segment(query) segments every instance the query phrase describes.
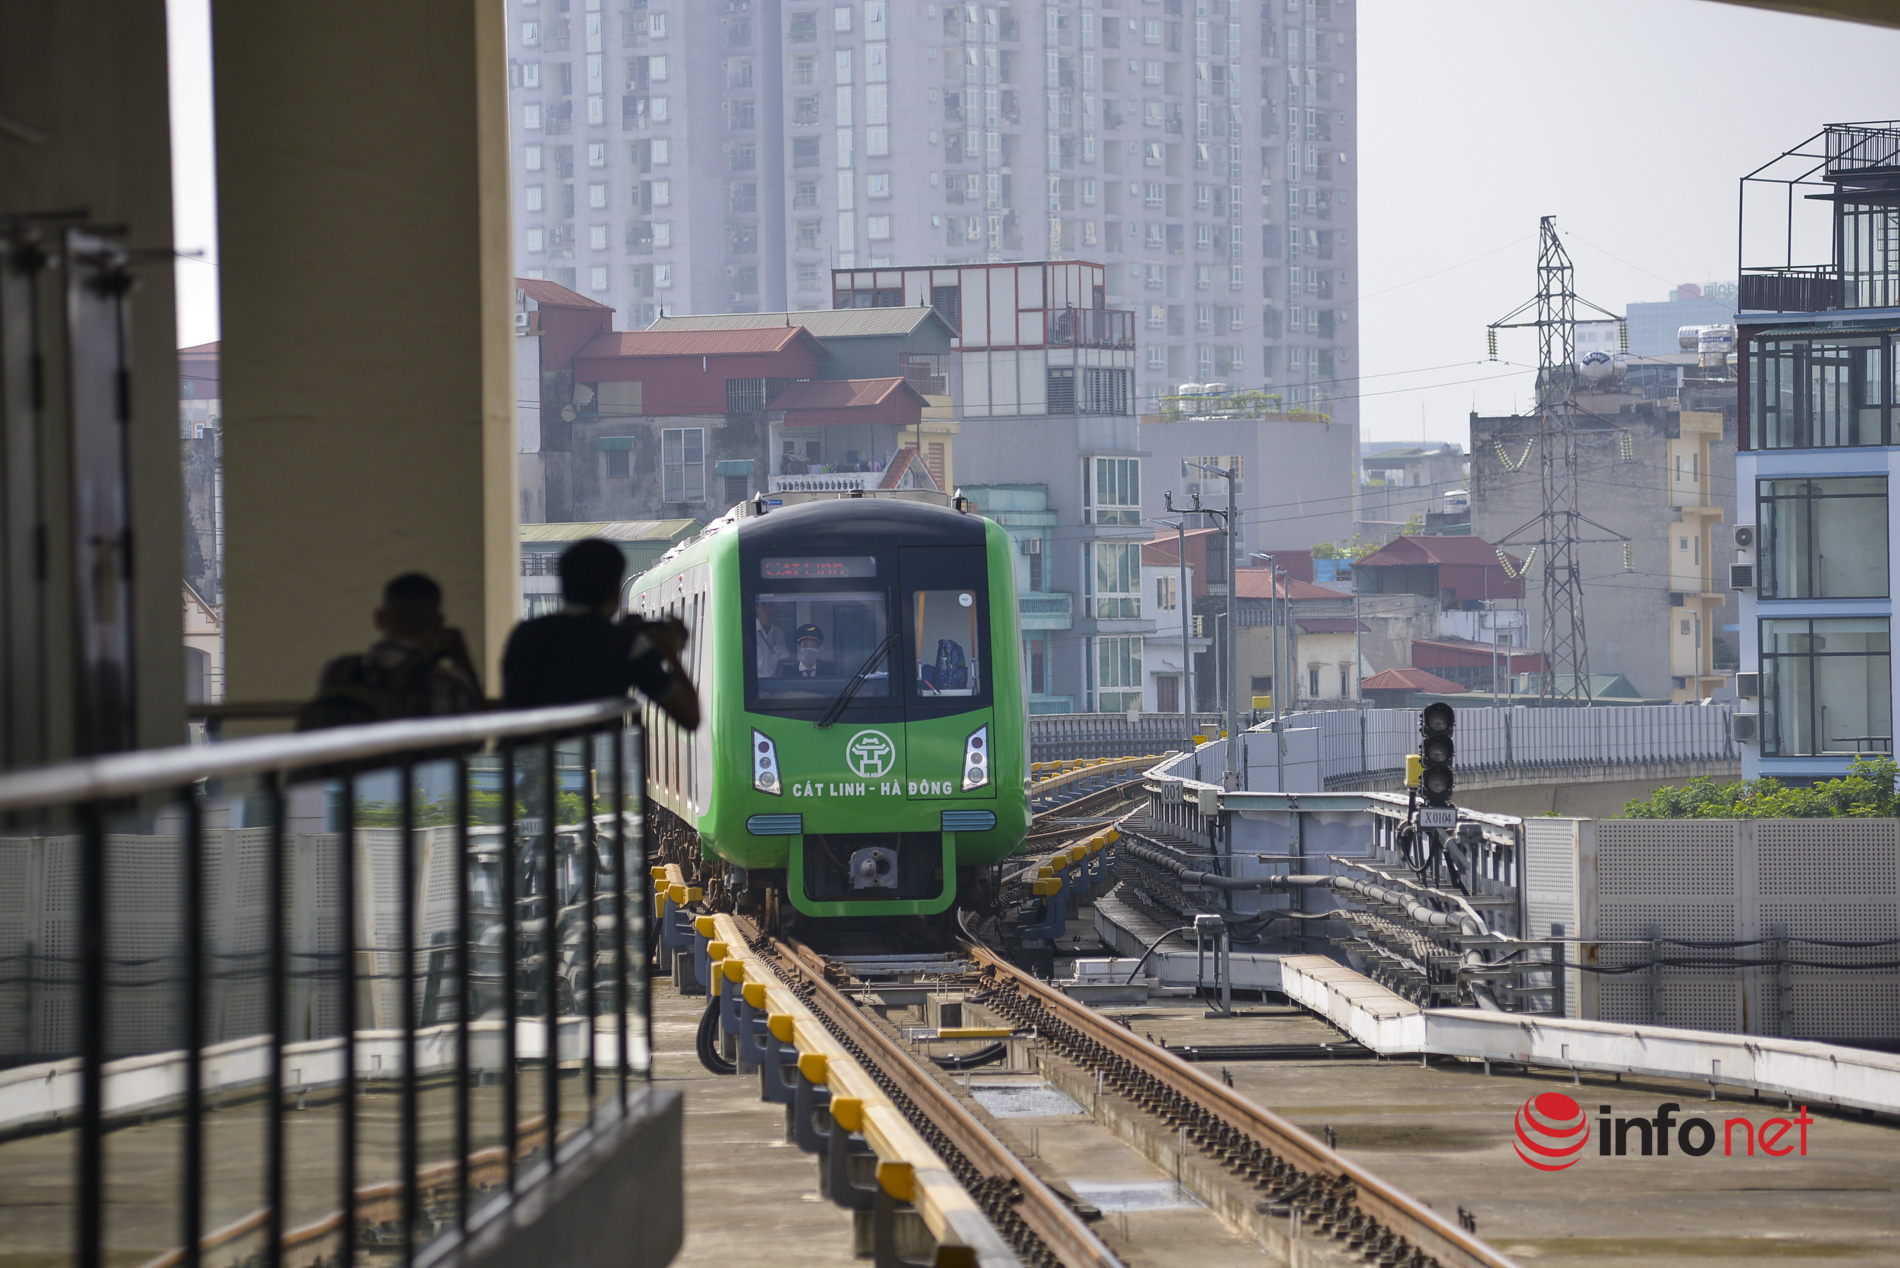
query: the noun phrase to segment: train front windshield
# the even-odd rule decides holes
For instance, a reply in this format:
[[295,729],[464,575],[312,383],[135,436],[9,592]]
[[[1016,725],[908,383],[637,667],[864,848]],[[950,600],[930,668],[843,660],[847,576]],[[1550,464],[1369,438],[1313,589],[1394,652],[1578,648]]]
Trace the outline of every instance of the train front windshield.
[[807,556],[766,555],[747,566],[747,597],[752,616],[746,650],[750,708],[793,716],[820,716],[863,674],[844,706],[862,720],[892,721],[960,713],[989,703],[987,590],[982,550],[962,547],[872,547],[876,554]]
[[791,704],[827,703],[879,653],[876,662],[867,672],[854,697],[865,700],[885,699],[891,696],[888,598],[883,590],[760,590],[755,606],[753,675],[756,694],[761,701]]

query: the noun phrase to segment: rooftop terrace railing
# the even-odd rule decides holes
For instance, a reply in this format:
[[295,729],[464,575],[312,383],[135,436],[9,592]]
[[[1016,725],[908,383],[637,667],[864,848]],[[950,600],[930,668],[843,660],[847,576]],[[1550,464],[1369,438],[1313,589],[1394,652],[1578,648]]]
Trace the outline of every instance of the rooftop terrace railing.
[[0,776],[0,1171],[10,1182],[7,1250],[39,1262],[128,1265],[413,1263],[437,1258],[588,1155],[588,1149],[651,1113],[640,729],[625,700],[539,710],[388,723],[117,756]]

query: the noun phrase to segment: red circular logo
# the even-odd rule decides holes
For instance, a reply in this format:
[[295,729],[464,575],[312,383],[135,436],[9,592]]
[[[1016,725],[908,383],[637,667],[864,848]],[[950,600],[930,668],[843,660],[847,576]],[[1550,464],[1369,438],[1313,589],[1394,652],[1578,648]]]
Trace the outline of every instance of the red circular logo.
[[1515,1115],[1515,1147],[1519,1157],[1529,1165],[1540,1170],[1553,1171],[1565,1169],[1576,1162],[1589,1138],[1589,1122],[1581,1106],[1567,1094],[1547,1092],[1528,1099]]

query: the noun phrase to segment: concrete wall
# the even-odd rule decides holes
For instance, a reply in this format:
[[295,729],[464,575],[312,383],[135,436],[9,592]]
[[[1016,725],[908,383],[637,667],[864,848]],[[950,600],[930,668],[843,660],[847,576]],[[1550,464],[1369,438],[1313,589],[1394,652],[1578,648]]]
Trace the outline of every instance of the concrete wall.
[[[1677,536],[1695,531],[1693,521],[1678,521],[1670,505],[1669,442],[1678,434],[1672,403],[1623,397],[1584,398],[1596,417],[1587,418],[1576,431],[1581,510],[1608,532],[1587,531],[1586,536],[1629,538],[1633,567],[1626,571],[1623,544],[1615,540],[1585,543],[1577,549],[1583,576],[1590,669],[1595,674],[1622,672],[1645,698],[1668,698],[1672,687],[1668,628],[1671,561]],[[1530,417],[1480,417],[1471,418],[1471,506],[1473,535],[1499,544],[1521,556],[1527,552],[1503,540],[1542,512],[1540,456],[1532,442],[1538,423]],[[1736,522],[1733,412],[1723,438],[1712,445],[1711,493],[1723,511],[1703,546],[1704,557],[1728,558],[1727,527]],[[1532,649],[1543,645],[1542,557],[1530,565],[1525,606],[1531,613],[1527,636]],[[1731,604],[1718,613],[1716,633],[1735,638],[1725,627],[1737,621]]]
[[1237,500],[1244,509],[1239,544],[1243,551],[1309,548],[1315,541],[1350,540],[1353,531],[1355,486],[1357,481],[1355,429],[1342,423],[1270,418],[1202,420],[1143,423],[1139,441],[1150,457],[1144,464],[1143,515],[1164,516],[1164,494],[1171,492],[1177,509],[1188,504],[1187,485],[1198,481],[1205,504],[1225,509],[1225,488],[1221,480],[1182,472],[1182,459],[1240,455],[1244,472]]

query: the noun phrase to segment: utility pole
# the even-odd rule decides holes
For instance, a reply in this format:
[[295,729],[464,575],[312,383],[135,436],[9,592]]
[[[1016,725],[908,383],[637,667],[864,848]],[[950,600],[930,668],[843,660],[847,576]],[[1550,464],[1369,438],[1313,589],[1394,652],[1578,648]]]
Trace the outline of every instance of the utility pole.
[[[1580,545],[1629,540],[1580,513],[1575,426],[1580,411],[1575,402],[1575,333],[1577,296],[1574,290],[1574,268],[1556,232],[1552,216],[1541,217],[1537,294],[1487,329],[1491,360],[1497,360],[1496,332],[1501,329],[1532,328],[1538,332],[1537,427],[1531,441],[1539,454],[1542,508],[1538,516],[1504,537],[1497,545],[1529,545],[1532,561],[1542,553],[1545,669],[1541,695],[1546,702],[1555,699],[1591,705]],[[1609,319],[1622,320],[1599,306],[1581,301]],[[1605,536],[1581,536],[1586,525]],[[1560,673],[1569,675],[1568,687],[1558,686]],[[1533,320],[1515,320],[1534,309]]]
[[1227,741],[1224,786],[1230,789],[1240,788],[1244,774],[1243,751],[1239,740],[1237,662],[1237,611],[1235,543],[1238,467],[1224,468],[1205,463],[1191,462],[1186,464],[1227,481],[1227,509],[1223,512],[1201,506],[1199,494],[1195,493],[1192,511],[1223,518],[1225,537],[1227,600],[1227,624],[1225,648],[1227,669],[1226,715]]
[[[1182,658],[1182,693],[1181,708],[1188,751],[1192,751],[1194,734],[1190,628],[1189,591],[1185,553],[1185,516],[1175,521],[1152,519],[1148,523],[1161,527],[1174,529],[1177,533],[1179,573],[1177,604],[1181,614]],[[1170,491],[1163,497],[1168,509],[1172,511]]]

